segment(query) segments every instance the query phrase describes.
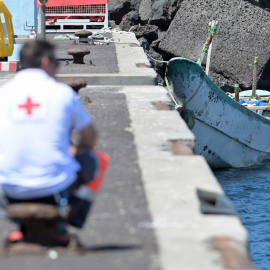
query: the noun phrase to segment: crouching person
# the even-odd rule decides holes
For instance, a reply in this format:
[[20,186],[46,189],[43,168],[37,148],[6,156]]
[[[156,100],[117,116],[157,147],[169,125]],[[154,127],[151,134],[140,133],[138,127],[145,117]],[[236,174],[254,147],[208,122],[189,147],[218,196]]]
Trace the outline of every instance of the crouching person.
[[[24,45],[20,53],[21,63],[21,69],[12,80],[3,85],[0,90],[0,168],[1,202],[2,206],[21,203],[44,203],[58,206],[60,215],[72,225],[81,228],[85,221],[93,199],[91,192],[86,185],[94,179],[98,172],[98,158],[94,149],[97,136],[91,117],[84,109],[77,95],[72,88],[65,84],[57,82],[54,77],[56,73],[57,65],[53,45],[44,41],[33,41]],[[71,130],[77,130],[79,134],[78,151],[74,156],[70,152]],[[24,231],[22,226],[21,230],[22,238]],[[65,231],[62,225],[61,232]]]

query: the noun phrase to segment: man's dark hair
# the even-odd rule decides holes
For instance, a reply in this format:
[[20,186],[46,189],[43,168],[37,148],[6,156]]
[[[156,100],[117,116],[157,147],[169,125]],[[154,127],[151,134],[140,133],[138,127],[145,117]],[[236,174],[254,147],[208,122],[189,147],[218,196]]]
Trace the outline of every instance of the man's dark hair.
[[32,41],[25,43],[20,52],[20,57],[21,69],[34,68],[40,68],[42,58],[47,57],[51,59],[54,59],[54,52],[55,46],[52,44],[46,41],[34,40],[36,41]]

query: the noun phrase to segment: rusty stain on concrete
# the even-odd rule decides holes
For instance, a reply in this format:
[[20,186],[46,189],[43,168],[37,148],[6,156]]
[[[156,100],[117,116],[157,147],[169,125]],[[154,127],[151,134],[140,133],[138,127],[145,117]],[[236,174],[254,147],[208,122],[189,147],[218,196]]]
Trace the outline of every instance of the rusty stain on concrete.
[[173,109],[170,103],[168,103],[160,101],[154,101],[156,102],[152,102],[152,103],[155,107],[157,110],[171,110]]
[[175,140],[169,140],[170,144],[171,144],[171,148],[174,155],[180,155],[185,156],[190,155],[194,155],[194,153],[192,149],[188,146],[186,145],[182,142]]
[[217,249],[221,254],[222,262],[225,268],[230,269],[246,269],[255,270],[255,269],[251,262],[250,258],[248,254],[247,249],[244,245],[229,237],[221,236],[217,236],[212,238],[212,243],[215,249]]

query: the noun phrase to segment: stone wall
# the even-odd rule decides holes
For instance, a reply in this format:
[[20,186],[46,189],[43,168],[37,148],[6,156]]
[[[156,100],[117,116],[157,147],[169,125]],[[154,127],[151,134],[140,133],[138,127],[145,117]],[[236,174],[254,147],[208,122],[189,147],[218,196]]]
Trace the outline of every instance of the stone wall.
[[[219,24],[217,34],[214,38],[211,62],[210,76],[217,85],[225,91],[232,91],[235,83],[239,83],[242,90],[251,88],[252,82],[252,68],[248,65],[253,63],[255,55],[259,57],[258,76],[258,89],[270,90],[270,79],[268,75],[270,71],[270,48],[268,45],[270,41],[270,35],[268,34],[270,27],[270,1],[266,0],[213,0],[211,1],[199,0],[110,0],[110,10],[111,18],[115,18],[116,23],[125,31],[133,31],[141,42],[147,54],[160,61],[164,60],[168,60],[176,56],[188,58],[192,60],[197,61],[202,51],[203,46],[208,36],[208,23],[213,20],[218,20]],[[150,59],[151,63],[160,76],[160,83],[163,83],[163,78],[166,65]]]

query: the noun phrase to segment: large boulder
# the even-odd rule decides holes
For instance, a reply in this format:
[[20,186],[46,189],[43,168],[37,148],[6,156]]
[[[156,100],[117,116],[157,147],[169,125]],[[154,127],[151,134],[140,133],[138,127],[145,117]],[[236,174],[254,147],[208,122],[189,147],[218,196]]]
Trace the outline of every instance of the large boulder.
[[182,0],[156,0],[153,4],[151,14],[149,19],[149,23],[152,24],[157,25],[163,28],[167,29],[175,15],[181,4]]
[[139,7],[139,15],[142,22],[142,23],[147,24],[151,15],[152,3],[153,5],[154,0],[142,0]]
[[214,78],[214,82],[219,82],[218,86],[228,87],[235,83],[239,83],[242,89],[247,89],[251,88],[252,82],[252,69],[248,66],[254,62],[254,56],[259,56],[258,73],[258,89],[265,89],[270,90],[270,76],[268,76],[270,69],[270,49],[269,45],[270,41],[270,35],[268,34],[270,27],[270,14],[264,9],[250,3],[251,1],[242,0],[218,1],[192,0],[183,0],[180,7],[165,36],[161,41],[159,45],[159,50],[163,53],[172,56],[179,56],[188,58],[197,62],[199,56],[202,52],[203,46],[208,36],[208,23],[213,20],[218,20],[219,24],[217,34],[213,40],[213,47],[211,61],[211,68],[210,77]]
[[149,43],[150,43],[158,38],[158,27],[154,25],[150,25],[146,24],[148,25],[138,26],[134,26],[131,31],[135,33],[137,39],[144,37]]
[[122,20],[123,17],[128,13],[133,10],[137,11],[139,10],[139,6],[141,2],[141,0],[110,0],[109,3],[109,7],[110,19],[116,22],[117,25],[119,25]]
[[137,11],[130,11],[129,13],[124,16],[120,24],[119,25],[120,29],[121,29],[128,32],[134,26],[138,25],[139,23],[139,15]]
[[163,84],[164,82],[164,75],[166,68],[166,66],[161,55],[154,50],[149,44],[147,40],[143,37],[137,40],[140,42],[140,45],[144,50],[148,58],[151,65],[157,73],[158,75],[158,82],[159,84]]
[[166,33],[166,31],[161,30],[163,29],[158,29],[157,35],[158,35],[157,39],[153,40],[151,44],[151,46],[153,49],[158,50],[158,48],[159,44],[164,37]]
[[140,5],[139,12],[140,18],[143,24],[150,24],[157,25],[163,28],[167,29],[169,26],[178,9],[181,4],[182,0],[142,0]]

